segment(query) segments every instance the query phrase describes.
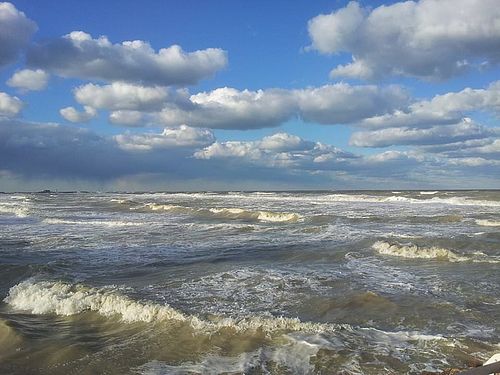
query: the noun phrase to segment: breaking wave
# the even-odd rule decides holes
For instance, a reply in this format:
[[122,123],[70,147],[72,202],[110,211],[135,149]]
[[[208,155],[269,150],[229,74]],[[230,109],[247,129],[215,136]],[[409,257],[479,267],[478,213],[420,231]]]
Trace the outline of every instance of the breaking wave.
[[257,210],[250,210],[239,208],[197,208],[178,205],[149,203],[144,208],[154,211],[166,211],[176,213],[181,213],[200,216],[216,217],[226,219],[239,219],[266,222],[286,222],[290,223],[299,221],[302,217],[301,215],[291,212],[280,212]]
[[88,311],[92,311],[106,317],[118,316],[125,323],[142,322],[152,323],[167,322],[179,322],[189,325],[195,332],[208,334],[224,330],[232,330],[236,332],[260,331],[266,333],[302,331],[319,333],[324,332],[332,332],[343,326],[339,325],[308,322],[301,322],[298,318],[250,316],[239,319],[227,317],[211,317],[209,321],[196,316],[185,314],[169,306],[150,302],[142,302],[134,300],[111,289],[105,288],[98,289],[76,284],[71,284],[62,282],[36,281],[29,279],[12,287],[4,301],[16,309],[27,311],[33,314],[53,314],[65,316],[73,315]]
[[377,241],[371,246],[380,254],[408,258],[436,259],[441,260],[447,260],[453,262],[469,261],[470,258],[459,255],[447,249],[436,247],[421,247],[410,243],[408,244],[402,244],[395,242],[392,243],[384,241]]
[[357,195],[335,194],[326,196],[329,201],[340,202],[354,202],[377,203],[398,203],[421,204],[442,204],[464,206],[500,206],[500,202],[496,201],[481,200],[477,200],[459,197],[444,198],[436,197],[428,199],[419,199],[400,196],[384,196]]
[[476,224],[481,225],[479,226],[484,226],[493,227],[500,226],[500,221],[492,220],[482,220],[478,219],[477,221],[476,219]]
[[477,250],[469,255],[460,255],[448,249],[437,247],[428,247],[420,246],[410,243],[404,244],[396,242],[376,241],[371,247],[379,253],[379,254],[405,258],[445,260],[452,262],[463,262],[486,263],[500,263],[500,257],[494,256],[490,256]]
[[17,203],[0,203],[0,214],[9,214],[22,218],[29,216],[30,211],[26,205]]
[[130,226],[134,226],[143,225],[145,224],[140,222],[136,222],[109,220],[71,220],[67,219],[47,218],[42,221],[43,223],[48,224],[52,224],[57,225],[55,224],[72,225],[85,225],[113,227]]

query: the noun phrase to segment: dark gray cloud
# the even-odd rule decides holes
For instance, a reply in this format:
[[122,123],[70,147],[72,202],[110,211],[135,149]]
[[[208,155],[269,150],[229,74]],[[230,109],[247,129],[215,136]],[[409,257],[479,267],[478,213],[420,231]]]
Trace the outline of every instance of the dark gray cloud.
[[181,47],[176,45],[160,49],[157,53],[146,41],[127,41],[120,44],[113,44],[104,36],[94,39],[89,34],[79,31],[74,31],[64,37],[47,41],[33,46],[27,51],[27,66],[38,68],[65,77],[74,77],[84,79],[93,79],[105,81],[121,81],[151,85],[190,85],[210,76],[227,65],[227,53],[221,49],[211,48],[190,52],[183,51]]
[[333,146],[307,140],[285,133],[278,133],[256,141],[237,141],[217,142],[209,130],[182,127],[167,129],[160,133],[124,134],[116,136],[100,136],[87,129],[54,124],[32,123],[10,120],[0,120],[0,180],[20,181],[21,187],[27,181],[44,181],[54,186],[51,181],[60,181],[59,186],[73,186],[69,181],[77,181],[75,186],[86,186],[97,183],[110,189],[133,190],[151,190],[152,186],[205,189],[209,187],[227,188],[264,187],[270,188],[285,187],[287,183],[296,187],[313,188],[339,186],[354,188],[382,186],[390,181],[401,186],[406,183],[410,186],[421,185],[428,174],[439,175],[446,181],[454,180],[457,184],[481,175],[486,184],[492,185],[492,176],[500,167],[498,160],[487,148],[498,149],[496,142],[479,145],[477,150],[466,155],[448,155],[444,153],[426,153],[422,150],[408,151],[390,151],[366,156],[356,155]]
[[[163,135],[164,139],[171,142],[163,147],[154,147],[154,138],[151,142],[150,153],[132,152],[128,150],[134,143],[134,138],[123,135],[125,139],[118,141],[111,137],[100,136],[86,129],[54,124],[32,123],[10,120],[0,120],[0,159],[2,164],[0,169],[9,170],[14,173],[32,177],[43,177],[52,176],[62,178],[73,178],[107,180],[135,174],[160,173],[185,174],[184,166],[188,164],[194,148],[189,146],[186,136],[182,139],[181,131],[174,132],[174,136],[165,132],[159,135],[156,140]],[[135,139],[136,143],[146,144],[146,139],[139,140]],[[197,170],[188,168],[192,174],[196,174]],[[176,143],[176,139],[180,139],[181,143]],[[129,147],[124,147],[126,140]]]
[[8,2],[2,2],[0,5],[0,67],[4,66],[13,62],[17,59],[20,54],[28,44],[32,36],[37,29],[36,23],[26,17],[24,13],[17,10],[15,6]]
[[320,15],[310,20],[308,26],[313,48],[322,53],[330,54],[348,52],[352,54],[353,60],[350,64],[336,66],[331,73],[331,77],[346,77],[370,79],[388,75],[403,75],[435,80],[445,79],[462,73],[473,67],[478,67],[478,63],[494,65],[500,63],[500,27],[498,21],[500,17],[500,8],[497,0],[421,0],[401,2],[390,5],[384,5],[373,9],[361,7],[358,2],[351,2],[345,7],[331,13]]
[[[306,188],[316,186],[324,181],[324,177],[314,176],[296,176],[287,169],[263,166],[245,167],[241,163],[235,164],[209,160],[201,160],[191,157],[199,145],[208,141],[212,133],[203,132],[199,129],[172,129],[159,134],[148,133],[132,135],[122,134],[122,139],[97,135],[89,130],[63,125],[0,120],[0,181],[6,180],[11,189],[25,189],[29,186],[75,189],[79,189],[83,186],[104,186],[108,189],[133,190],[174,189],[180,190],[188,188],[196,190],[238,188],[260,188],[264,187],[284,188],[289,184]],[[139,147],[145,144],[149,147]],[[130,147],[134,143],[137,147]]]

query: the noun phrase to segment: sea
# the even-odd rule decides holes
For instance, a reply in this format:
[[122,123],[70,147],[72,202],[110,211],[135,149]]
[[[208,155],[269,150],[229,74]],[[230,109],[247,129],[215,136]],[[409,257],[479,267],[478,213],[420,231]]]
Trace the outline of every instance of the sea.
[[500,191],[351,191],[95,193],[87,192],[1,193],[0,200],[0,374],[5,374],[357,374],[419,374],[451,367],[464,367],[471,360],[485,360],[500,350]]

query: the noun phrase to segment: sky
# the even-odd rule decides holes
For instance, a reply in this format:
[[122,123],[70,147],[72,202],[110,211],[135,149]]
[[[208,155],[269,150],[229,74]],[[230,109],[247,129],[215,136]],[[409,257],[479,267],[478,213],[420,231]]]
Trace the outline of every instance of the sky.
[[341,189],[459,189],[500,188],[500,8],[497,0],[343,1],[233,0],[203,1],[127,1],[22,0],[0,3],[0,191],[55,190],[106,190],[131,191]]

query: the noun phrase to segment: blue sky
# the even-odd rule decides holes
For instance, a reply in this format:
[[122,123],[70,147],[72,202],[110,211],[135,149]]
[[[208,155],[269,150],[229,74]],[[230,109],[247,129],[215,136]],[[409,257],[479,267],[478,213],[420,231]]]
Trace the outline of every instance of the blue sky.
[[[500,157],[498,118],[500,111],[500,51],[500,12],[494,0],[424,0],[402,3],[394,1],[185,1],[181,2],[17,1],[0,5],[0,62],[0,172],[0,190],[23,190],[37,187],[150,190],[216,189],[331,188],[499,188]],[[162,56],[159,50],[177,45],[183,58]],[[129,50],[122,42],[142,40],[141,49]],[[114,161],[104,170],[96,154]]]

